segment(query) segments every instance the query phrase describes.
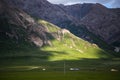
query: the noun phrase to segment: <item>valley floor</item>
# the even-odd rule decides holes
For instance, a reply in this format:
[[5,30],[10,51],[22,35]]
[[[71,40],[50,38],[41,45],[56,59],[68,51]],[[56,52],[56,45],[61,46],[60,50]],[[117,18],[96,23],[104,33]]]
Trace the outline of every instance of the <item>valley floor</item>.
[[[65,61],[47,61],[36,59],[27,59],[26,57],[26,60],[22,59],[10,59],[6,58],[9,60],[2,60],[5,62],[0,61],[2,65],[1,67],[0,65],[0,80],[120,80],[120,76],[119,78],[120,72],[120,60],[116,58],[117,59],[107,59],[109,60],[101,59],[86,59],[69,61],[63,60]],[[23,60],[25,61],[22,61]]]

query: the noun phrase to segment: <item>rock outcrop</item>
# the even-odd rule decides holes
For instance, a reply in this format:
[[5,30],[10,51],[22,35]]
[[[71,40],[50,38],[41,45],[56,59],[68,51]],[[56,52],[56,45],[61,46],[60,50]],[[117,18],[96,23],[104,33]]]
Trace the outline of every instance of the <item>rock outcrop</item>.
[[0,30],[0,38],[5,38],[12,39],[18,42],[24,40],[24,41],[28,41],[34,43],[35,45],[40,47],[46,44],[49,44],[47,43],[49,40],[46,34],[47,32],[46,28],[43,26],[39,24],[31,17],[23,11],[19,9],[12,6],[9,6],[6,2],[5,0],[0,0],[0,27],[1,25]]

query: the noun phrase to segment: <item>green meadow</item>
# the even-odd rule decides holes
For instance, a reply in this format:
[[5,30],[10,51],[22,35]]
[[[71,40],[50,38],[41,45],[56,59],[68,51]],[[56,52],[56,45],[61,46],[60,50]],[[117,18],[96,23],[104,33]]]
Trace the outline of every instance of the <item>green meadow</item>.
[[[93,59],[86,59],[66,61],[43,61],[39,59],[31,58],[22,58],[20,59],[8,59],[7,62],[4,62],[4,67],[3,64],[0,68],[0,80],[120,80],[120,76],[119,78],[120,72],[120,60],[118,59],[109,60],[97,59],[91,60]],[[71,72],[70,68],[77,68],[80,70],[72,70]],[[112,71],[112,69],[114,69],[117,71]]]

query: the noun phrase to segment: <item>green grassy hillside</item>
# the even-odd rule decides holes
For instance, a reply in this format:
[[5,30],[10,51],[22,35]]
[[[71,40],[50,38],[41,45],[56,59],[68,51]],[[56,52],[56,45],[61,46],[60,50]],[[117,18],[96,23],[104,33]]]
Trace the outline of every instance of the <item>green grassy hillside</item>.
[[[3,57],[5,56],[10,57],[20,57],[29,56],[34,57],[34,55],[38,55],[38,57],[41,56],[47,57],[47,60],[51,61],[62,60],[78,60],[82,58],[86,58],[90,59],[90,58],[94,59],[105,58],[109,58],[113,56],[109,54],[111,53],[109,53],[99,48],[96,44],[92,44],[79,38],[75,36],[67,30],[65,29],[61,29],[58,27],[50,23],[43,20],[39,20],[39,23],[46,27],[48,29],[48,33],[52,34],[52,36],[48,36],[51,41],[50,40],[51,45],[49,46],[45,46],[41,48],[37,48],[34,46],[29,45],[29,43],[24,41],[19,42],[19,43],[13,41],[15,40],[7,39],[3,39],[0,41],[2,45],[1,46],[1,52],[0,56]],[[45,51],[47,54],[47,55],[44,53]]]
[[62,60],[78,60],[82,58],[92,58],[96,59],[103,58],[107,58],[112,57],[109,53],[101,49],[95,44],[90,43],[79,38],[75,36],[67,30],[65,29],[61,29],[58,27],[54,25],[43,20],[39,20],[39,23],[46,27],[50,33],[54,34],[52,35],[57,35],[57,37],[56,37],[52,40],[51,41],[52,45],[50,46],[45,46],[42,48],[41,49],[41,50],[51,52],[52,56],[49,56],[49,60],[51,61]]

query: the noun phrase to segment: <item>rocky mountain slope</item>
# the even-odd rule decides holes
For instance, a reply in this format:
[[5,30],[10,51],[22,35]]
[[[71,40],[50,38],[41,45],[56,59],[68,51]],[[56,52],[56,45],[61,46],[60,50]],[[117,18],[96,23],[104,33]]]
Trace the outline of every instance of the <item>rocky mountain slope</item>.
[[12,7],[6,4],[7,3],[3,0],[1,0],[0,3],[0,27],[1,25],[0,29],[1,27],[0,32],[0,39],[5,39],[3,38],[10,39],[8,38],[16,40],[18,42],[23,40],[24,41],[28,41],[33,43],[37,46],[41,46],[45,44],[48,44],[49,38],[48,40],[46,33],[47,35],[47,31],[44,26],[40,25],[37,23],[36,22],[36,21],[27,14],[21,10],[14,7]]

